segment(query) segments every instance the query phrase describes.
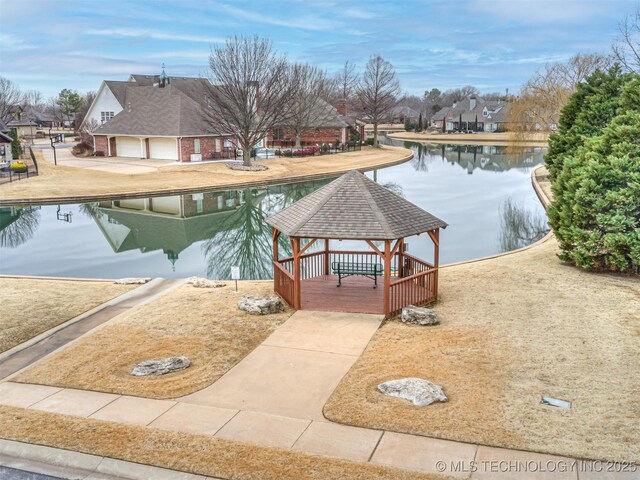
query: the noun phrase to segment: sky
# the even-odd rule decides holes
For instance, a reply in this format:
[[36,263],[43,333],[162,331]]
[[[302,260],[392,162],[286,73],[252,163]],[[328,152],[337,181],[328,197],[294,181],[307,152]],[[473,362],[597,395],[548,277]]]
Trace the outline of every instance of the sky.
[[126,80],[131,73],[158,75],[164,62],[167,74],[174,76],[206,76],[210,48],[232,35],[256,35],[272,39],[275,50],[294,60],[316,64],[333,75],[347,59],[362,70],[371,54],[380,54],[395,66],[403,91],[417,96],[434,87],[444,90],[470,84],[485,92],[516,92],[533,73],[550,63],[566,60],[576,53],[610,53],[610,46],[618,34],[618,24],[640,6],[640,0],[455,0],[404,1],[352,0],[249,1],[167,0],[0,0],[0,74],[18,84],[22,90],[39,89],[47,99],[66,87],[81,92],[98,89],[102,80]]

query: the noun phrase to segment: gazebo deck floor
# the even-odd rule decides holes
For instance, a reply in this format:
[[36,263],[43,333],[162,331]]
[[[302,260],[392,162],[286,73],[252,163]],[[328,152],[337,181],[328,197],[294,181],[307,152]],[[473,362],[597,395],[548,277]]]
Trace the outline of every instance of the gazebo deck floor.
[[[374,281],[369,278],[361,276],[353,276],[342,279],[342,286],[337,288],[338,280],[338,275],[323,275],[309,279],[301,280],[301,310],[307,310],[345,312],[350,313],[384,314],[384,281],[382,277],[378,278],[378,287],[373,289]],[[391,284],[397,279],[392,277]],[[414,288],[424,290],[415,285]]]

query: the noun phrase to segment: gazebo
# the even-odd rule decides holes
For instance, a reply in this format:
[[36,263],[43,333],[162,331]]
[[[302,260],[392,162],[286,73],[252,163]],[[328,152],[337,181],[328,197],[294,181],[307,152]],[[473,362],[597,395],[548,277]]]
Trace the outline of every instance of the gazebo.
[[[400,312],[404,306],[427,304],[436,301],[438,291],[439,229],[447,227],[446,223],[356,171],[351,171],[266,219],[273,230],[274,290],[295,309],[320,310],[366,313],[379,313],[391,316]],[[432,264],[407,253],[404,238],[427,233],[434,244],[434,260]],[[358,240],[366,242],[370,250],[362,251],[330,249],[330,240]],[[291,242],[293,257],[279,258],[278,240],[281,234],[287,235]],[[322,249],[312,249],[320,240],[325,241]],[[377,287],[379,276],[382,288]]]

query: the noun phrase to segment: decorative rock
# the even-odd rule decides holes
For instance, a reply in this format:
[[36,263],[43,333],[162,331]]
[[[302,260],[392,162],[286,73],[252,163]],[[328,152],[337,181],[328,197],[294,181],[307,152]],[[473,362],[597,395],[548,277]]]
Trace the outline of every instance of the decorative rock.
[[258,298],[246,295],[239,300],[238,304],[238,308],[254,315],[265,315],[284,311],[284,306],[280,297],[276,296],[264,298]]
[[445,402],[448,400],[441,387],[423,379],[412,377],[401,379],[388,381],[378,385],[378,390],[385,395],[396,397],[411,401],[415,406],[428,406],[436,401]]
[[194,287],[201,288],[220,288],[226,286],[226,284],[222,282],[194,276],[195,277],[190,277],[186,282]]
[[241,162],[226,162],[226,166],[232,170],[247,171],[263,171],[268,169],[268,167],[264,165],[256,165],[254,164],[250,166],[246,166]]
[[145,284],[152,280],[150,279],[152,278],[145,277],[147,278],[124,278],[116,280],[115,283],[118,284],[126,285],[133,284]]
[[435,325],[439,323],[436,312],[430,309],[409,305],[409,306],[402,308],[401,321],[405,323],[424,326]]
[[190,361],[187,357],[181,356],[174,356],[159,360],[148,360],[137,364],[130,373],[135,376],[162,375],[185,369],[190,366]]

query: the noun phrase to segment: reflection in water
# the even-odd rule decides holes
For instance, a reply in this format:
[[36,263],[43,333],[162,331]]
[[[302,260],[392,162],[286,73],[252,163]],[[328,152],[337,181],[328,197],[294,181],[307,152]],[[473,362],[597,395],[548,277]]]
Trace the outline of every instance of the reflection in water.
[[546,218],[542,213],[536,213],[516,204],[509,196],[500,207],[500,225],[501,225],[499,238],[501,251],[504,252],[517,249],[528,245],[540,239],[547,233],[549,229]]
[[513,168],[529,169],[535,165],[542,163],[544,152],[540,147],[524,147],[514,151],[513,147],[485,145],[455,145],[451,144],[445,145],[425,144],[413,142],[403,142],[387,139],[385,143],[398,146],[403,146],[412,150],[414,154],[411,164],[416,171],[428,171],[428,165],[437,160],[446,161],[453,165],[457,164],[471,174],[477,169],[500,172],[509,170]]
[[[331,181],[331,179],[319,182],[257,187],[245,189],[137,199],[122,199],[63,206],[59,212],[56,206],[0,208],[0,272],[13,274],[52,275],[112,278],[131,276],[187,277],[193,275],[206,275],[211,278],[229,278],[231,266],[239,266],[244,279],[264,279],[272,276],[271,228],[263,221],[266,217],[288,206]],[[528,171],[542,160],[542,150],[529,149],[517,154],[508,153],[504,147],[464,145],[437,145],[389,141],[394,145],[410,147],[415,155],[410,162],[370,172],[369,176],[390,190],[449,222],[450,226],[442,234],[441,261],[445,263],[475,258],[522,246],[536,240],[546,229],[544,212],[531,188]],[[407,238],[414,254],[429,259],[433,247],[428,237]],[[282,234],[279,246],[281,256],[291,256],[290,240]],[[345,249],[363,248],[359,242],[344,241],[340,246]],[[72,223],[58,221],[61,212],[74,214]],[[319,242],[312,249],[323,247]]]
[[0,247],[11,248],[15,248],[32,238],[38,228],[40,220],[40,207],[35,207],[29,206],[27,207],[4,207],[0,208]]

